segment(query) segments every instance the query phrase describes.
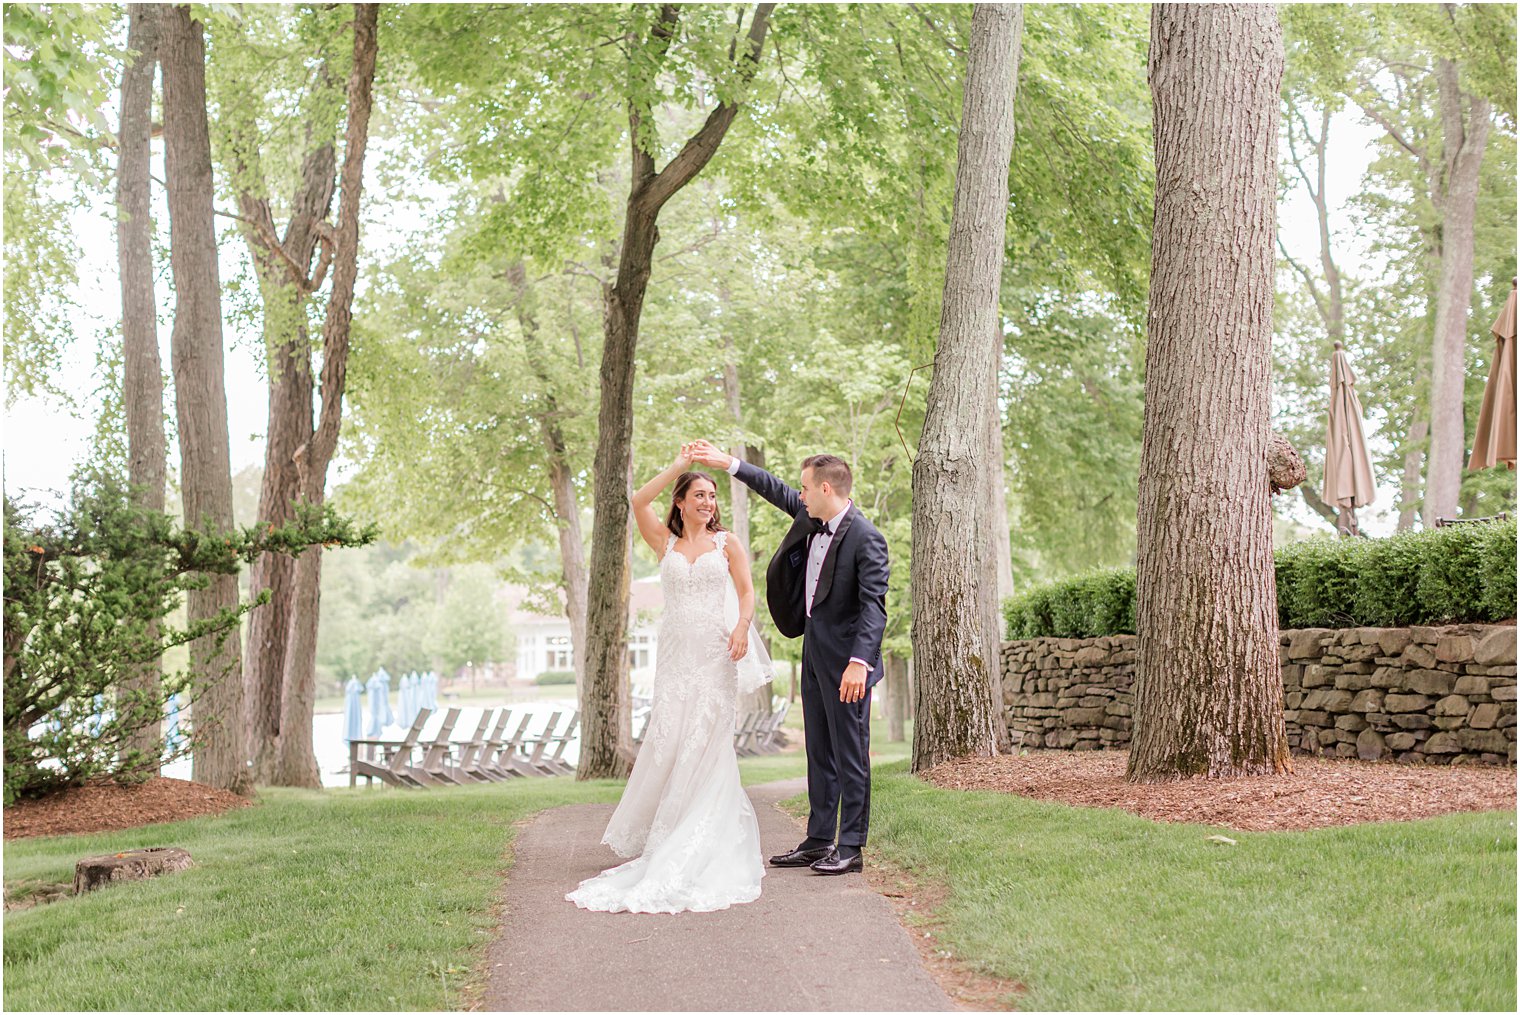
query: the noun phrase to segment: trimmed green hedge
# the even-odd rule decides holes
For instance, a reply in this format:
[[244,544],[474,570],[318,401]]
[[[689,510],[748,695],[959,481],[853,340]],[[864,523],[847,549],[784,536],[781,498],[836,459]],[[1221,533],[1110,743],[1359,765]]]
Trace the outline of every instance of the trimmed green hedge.
[[[1318,538],[1289,545],[1275,552],[1279,621],[1282,629],[1365,626],[1384,627],[1501,620],[1516,616],[1516,522],[1459,525],[1379,539]],[[1005,601],[1008,637],[1015,640],[1046,636],[1083,638],[1135,633],[1135,572],[1133,568],[1098,570],[1036,587]]]
[[554,685],[566,685],[575,683],[575,673],[571,671],[545,671],[537,676],[534,680],[535,685],[541,686]]

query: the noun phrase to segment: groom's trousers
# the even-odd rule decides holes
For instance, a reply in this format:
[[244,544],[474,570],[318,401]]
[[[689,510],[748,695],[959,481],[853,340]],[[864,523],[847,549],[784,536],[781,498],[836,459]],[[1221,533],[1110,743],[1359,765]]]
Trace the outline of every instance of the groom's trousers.
[[810,809],[808,837],[862,848],[866,844],[870,793],[869,742],[870,688],[858,702],[848,703],[839,701],[839,674],[822,674],[804,657],[801,681]]

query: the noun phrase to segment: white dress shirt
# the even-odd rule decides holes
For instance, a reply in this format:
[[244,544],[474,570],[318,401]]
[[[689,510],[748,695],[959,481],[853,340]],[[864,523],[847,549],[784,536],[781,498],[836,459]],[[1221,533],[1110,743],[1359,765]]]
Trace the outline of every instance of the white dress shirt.
[[[809,548],[805,576],[805,613],[810,618],[813,603],[824,560],[841,523],[853,505],[853,500],[847,500],[845,508],[827,522],[829,533],[818,532],[808,537]],[[731,475],[736,475],[741,460],[736,457],[731,457],[731,461],[726,471]],[[864,660],[857,657],[851,657],[852,664],[858,662],[869,671],[869,664]]]

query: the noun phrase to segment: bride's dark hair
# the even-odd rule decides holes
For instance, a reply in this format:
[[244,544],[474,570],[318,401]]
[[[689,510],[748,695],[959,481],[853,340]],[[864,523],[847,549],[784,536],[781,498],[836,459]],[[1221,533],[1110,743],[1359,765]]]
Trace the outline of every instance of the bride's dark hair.
[[[712,485],[716,494],[716,485],[708,475],[694,471],[686,471],[676,479],[666,523],[668,530],[680,539],[684,536],[682,516],[679,506],[693,482],[700,480]],[[706,528],[709,532],[724,531],[720,516],[720,510],[715,498],[713,515],[708,520]]]

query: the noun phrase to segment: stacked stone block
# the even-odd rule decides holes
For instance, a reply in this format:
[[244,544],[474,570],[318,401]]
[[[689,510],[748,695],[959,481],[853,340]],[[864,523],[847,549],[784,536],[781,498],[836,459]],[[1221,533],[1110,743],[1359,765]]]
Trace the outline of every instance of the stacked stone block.
[[1004,671],[1004,705],[1012,746],[1066,748],[1085,750],[1127,746],[1133,725],[1133,685],[1135,666],[1135,637],[1127,634],[1091,639],[1042,638],[1006,643],[1003,649]]
[[1377,760],[1389,757],[1408,762],[1515,764],[1516,757],[1516,631],[1510,626],[1465,625],[1448,627],[1308,629],[1283,633],[1281,654],[1284,683],[1285,719],[1290,743],[1297,752]]
[[[1282,632],[1281,662],[1284,685],[1284,716],[1290,745],[1296,753],[1434,763],[1516,764],[1516,630],[1514,626],[1461,625],[1445,627],[1310,629]],[[1091,639],[1042,638],[1006,643],[1003,648],[1005,716],[1014,746],[1080,749],[1127,747],[1133,725],[1134,636],[1120,635]]]

